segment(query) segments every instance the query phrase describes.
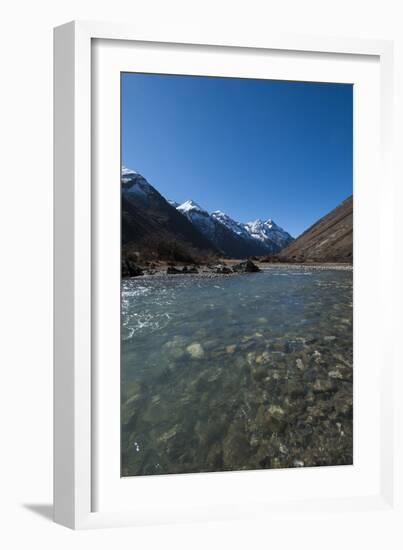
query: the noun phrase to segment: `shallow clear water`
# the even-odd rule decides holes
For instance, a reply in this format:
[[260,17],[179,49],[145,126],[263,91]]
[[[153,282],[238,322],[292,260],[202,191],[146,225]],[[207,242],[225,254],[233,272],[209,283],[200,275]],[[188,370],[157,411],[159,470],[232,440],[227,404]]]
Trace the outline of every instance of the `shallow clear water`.
[[201,275],[160,275],[122,280],[122,476],[243,469],[352,464],[352,270],[347,268],[288,266],[272,266],[261,273],[208,277]]

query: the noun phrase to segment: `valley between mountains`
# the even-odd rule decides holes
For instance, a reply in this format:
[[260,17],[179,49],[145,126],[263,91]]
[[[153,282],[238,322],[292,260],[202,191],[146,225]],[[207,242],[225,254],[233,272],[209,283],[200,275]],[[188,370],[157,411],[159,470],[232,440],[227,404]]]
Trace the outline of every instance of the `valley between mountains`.
[[328,214],[319,220],[296,239],[270,218],[263,220],[259,219],[246,223],[236,221],[219,209],[210,213],[191,199],[181,204],[163,197],[140,173],[123,167],[121,177],[122,207],[122,277],[130,277],[161,272],[170,274],[183,273],[229,273],[243,271],[259,271],[259,265],[269,263],[342,263],[351,264],[353,259],[353,198],[349,197]]

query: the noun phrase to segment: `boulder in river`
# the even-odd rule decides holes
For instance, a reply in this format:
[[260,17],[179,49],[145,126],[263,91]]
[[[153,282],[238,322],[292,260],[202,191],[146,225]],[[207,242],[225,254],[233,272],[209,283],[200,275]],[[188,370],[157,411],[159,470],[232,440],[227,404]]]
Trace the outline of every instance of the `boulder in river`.
[[260,272],[261,270],[260,268],[249,259],[248,260],[232,266],[233,271],[237,272],[246,273],[246,272],[251,273]]
[[182,270],[182,273],[187,274],[196,274],[198,273],[198,269],[194,266],[190,267],[184,266]]
[[177,269],[178,268],[172,266],[168,266],[166,273],[169,274],[181,274],[182,272],[181,270]]
[[143,270],[131,259],[123,259],[121,268],[122,270],[122,277],[133,277],[140,276],[144,274]]
[[217,274],[229,274],[233,273],[232,269],[229,267],[225,265],[221,265],[221,264],[214,267],[214,272]]

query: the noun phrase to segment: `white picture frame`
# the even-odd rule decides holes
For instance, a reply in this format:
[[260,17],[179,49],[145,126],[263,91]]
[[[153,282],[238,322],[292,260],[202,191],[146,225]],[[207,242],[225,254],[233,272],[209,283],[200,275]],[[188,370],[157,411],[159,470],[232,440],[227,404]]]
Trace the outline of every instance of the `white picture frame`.
[[[376,458],[356,481],[359,468],[339,471],[336,467],[321,475],[318,470],[239,472],[137,478],[137,487],[121,486],[116,473],[116,452],[110,454],[104,441],[118,441],[116,381],[99,372],[98,326],[114,306],[102,304],[101,297],[115,280],[121,265],[110,271],[104,282],[95,280],[95,273],[108,253],[116,256],[116,241],[109,245],[99,241],[99,216],[105,216],[105,205],[115,210],[111,215],[116,222],[116,195],[106,196],[99,192],[97,180],[99,168],[93,157],[95,147],[104,147],[105,123],[98,123],[99,97],[95,103],[96,86],[101,83],[113,99],[116,90],[107,86],[108,80],[98,81],[97,67],[103,62],[104,71],[116,71],[117,60],[122,59],[122,71],[128,69],[134,52],[124,59],[123,51],[138,44],[136,59],[143,71],[153,72],[163,64],[168,74],[175,63],[172,46],[181,58],[184,51],[188,58],[197,53],[201,63],[198,74],[221,71],[219,58],[234,54],[245,57],[271,55],[282,77],[288,55],[314,62],[318,56],[324,58],[317,66],[331,82],[332,64],[341,66],[340,79],[367,86],[362,105],[369,97],[366,114],[379,102],[379,118],[375,113],[369,139],[362,151],[371,151],[371,173],[367,173],[368,189],[359,186],[358,199],[363,206],[355,213],[363,230],[376,209],[379,216],[374,234],[379,246],[374,253],[378,259],[393,257],[395,242],[389,238],[394,209],[393,150],[392,143],[393,93],[392,78],[393,44],[386,41],[303,36],[271,35],[252,42],[239,38],[223,41],[207,34],[200,40],[184,35],[152,37],[131,26],[105,23],[72,22],[55,29],[54,51],[55,119],[55,281],[54,488],[55,521],[74,529],[258,516],[285,510],[299,511],[309,506],[313,513],[325,509],[378,510],[393,509],[395,474],[393,436],[393,372],[396,362],[393,346],[387,346],[382,358],[374,351],[371,357],[362,357],[374,364],[366,389],[360,384],[359,402],[365,403],[364,393],[372,391],[371,398],[380,403],[373,421],[379,432],[373,452]],[[380,286],[376,306],[382,320],[377,347],[387,344],[393,331],[393,316],[389,313],[393,299],[393,270],[384,267],[354,283],[368,292],[374,284]],[[264,475],[277,490],[274,498],[258,498],[257,492]],[[130,505],[130,495],[140,492],[153,495],[148,504]],[[374,66],[363,77],[350,61],[359,57],[364,65],[374,60]],[[107,391],[111,391],[111,421],[105,422],[102,405]],[[114,45],[114,53],[104,55],[95,49],[103,40]],[[314,79],[316,73],[308,74],[308,66],[300,62],[298,79]],[[355,157],[359,180],[364,180],[366,159]],[[365,438],[355,420],[355,436],[365,450]],[[296,487],[281,499],[277,496],[282,484],[288,486]],[[360,131],[361,119],[357,118],[356,133],[365,141],[365,132]],[[111,143],[111,167],[116,159],[116,147]],[[307,495],[307,485],[318,488]],[[362,314],[358,319],[364,327],[366,319]],[[103,174],[114,169],[105,164]],[[327,482],[334,491],[326,495]],[[377,179],[387,183],[380,190]],[[107,479],[110,466],[115,477]],[[209,61],[203,60],[203,52],[208,52]],[[163,55],[170,48],[170,61]],[[367,324],[367,337],[374,335]],[[227,491],[227,499],[219,498]]]

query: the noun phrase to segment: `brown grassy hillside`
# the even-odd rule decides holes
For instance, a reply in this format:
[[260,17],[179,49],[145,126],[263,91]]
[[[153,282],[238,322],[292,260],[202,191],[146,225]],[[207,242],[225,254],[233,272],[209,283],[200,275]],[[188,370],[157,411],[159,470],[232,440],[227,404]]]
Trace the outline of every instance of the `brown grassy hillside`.
[[303,262],[307,261],[322,262],[353,262],[353,197],[351,196],[309,228],[294,241],[279,253],[278,256],[282,261],[292,261]]

